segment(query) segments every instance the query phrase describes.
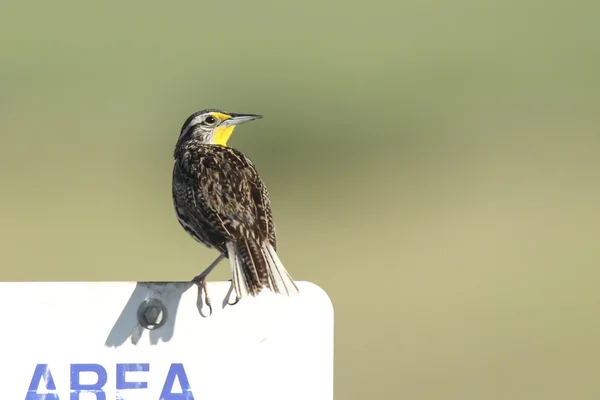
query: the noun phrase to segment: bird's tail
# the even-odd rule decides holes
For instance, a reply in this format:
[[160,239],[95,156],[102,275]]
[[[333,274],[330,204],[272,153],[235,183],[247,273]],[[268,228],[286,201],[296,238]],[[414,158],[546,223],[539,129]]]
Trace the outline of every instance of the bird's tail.
[[293,280],[283,265],[272,245],[266,240],[262,245],[251,239],[241,239],[237,243],[227,242],[228,258],[230,262],[230,266],[232,275],[232,282],[238,298],[243,298],[249,296],[255,296],[259,294],[263,288],[268,288],[273,292],[288,296],[298,293],[298,289]]

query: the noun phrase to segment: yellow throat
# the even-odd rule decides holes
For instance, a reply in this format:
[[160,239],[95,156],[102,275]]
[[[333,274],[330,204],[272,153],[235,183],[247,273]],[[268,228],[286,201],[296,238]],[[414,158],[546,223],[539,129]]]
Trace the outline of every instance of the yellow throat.
[[234,130],[235,126],[229,126],[225,127],[221,127],[216,129],[215,131],[213,140],[214,144],[225,146],[227,145],[227,142],[231,136]]
[[[226,146],[228,141],[232,134],[236,126],[227,126],[225,127],[220,127],[216,129],[214,134],[213,143],[219,145]],[[226,114],[217,112],[211,113],[214,117],[223,121],[231,118],[231,116]]]

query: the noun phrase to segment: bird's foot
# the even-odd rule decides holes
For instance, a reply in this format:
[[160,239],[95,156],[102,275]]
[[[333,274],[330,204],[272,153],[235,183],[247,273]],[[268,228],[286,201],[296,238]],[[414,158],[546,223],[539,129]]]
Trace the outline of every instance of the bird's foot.
[[233,303],[229,302],[229,298],[230,298],[232,293],[235,292],[232,279],[229,280],[231,284],[230,288],[228,292],[226,302],[227,300],[227,305],[231,306],[235,305],[239,302],[240,298],[236,293],[235,301]]
[[200,274],[193,279],[192,282],[195,283],[200,287],[202,294],[204,298],[204,303],[209,309],[209,314],[208,316],[212,315],[213,309],[212,311],[212,306],[210,298],[208,295],[207,290],[207,284],[206,277],[201,275],[203,275],[204,274]]

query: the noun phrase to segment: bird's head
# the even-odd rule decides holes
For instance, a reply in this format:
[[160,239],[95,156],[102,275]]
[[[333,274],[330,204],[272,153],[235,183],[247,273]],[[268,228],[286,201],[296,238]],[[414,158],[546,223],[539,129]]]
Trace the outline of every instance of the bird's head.
[[236,126],[242,123],[262,118],[262,115],[231,113],[215,109],[207,109],[195,113],[189,116],[183,125],[181,131],[178,141],[178,145],[189,140],[194,140],[202,143],[226,146],[231,135]]

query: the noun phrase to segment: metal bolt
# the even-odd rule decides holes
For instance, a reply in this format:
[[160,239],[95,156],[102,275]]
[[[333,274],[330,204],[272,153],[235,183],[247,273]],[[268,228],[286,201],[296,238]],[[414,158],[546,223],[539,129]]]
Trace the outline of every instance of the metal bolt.
[[138,310],[138,319],[141,326],[147,329],[151,330],[159,328],[165,324],[167,317],[167,312],[165,307],[161,301],[157,299],[153,298],[152,299],[148,299],[142,302]]

